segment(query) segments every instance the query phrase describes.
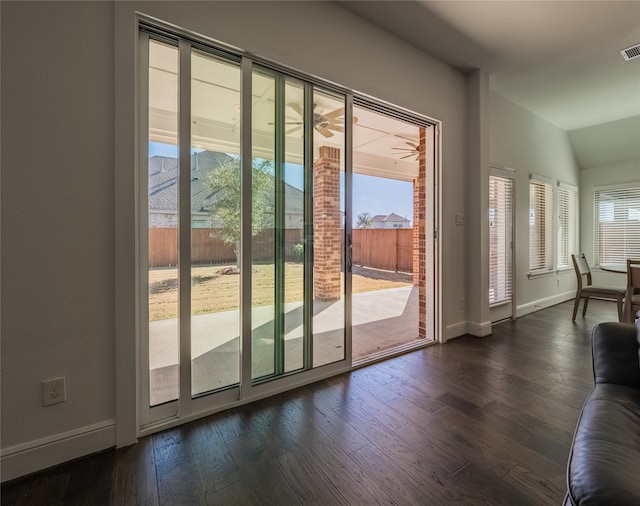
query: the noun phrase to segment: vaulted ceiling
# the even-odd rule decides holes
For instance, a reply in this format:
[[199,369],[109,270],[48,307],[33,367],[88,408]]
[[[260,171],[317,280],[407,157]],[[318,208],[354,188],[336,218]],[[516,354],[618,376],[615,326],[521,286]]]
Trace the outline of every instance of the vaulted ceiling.
[[[618,147],[627,150],[633,156],[640,141],[640,59],[625,61],[619,51],[640,42],[640,1],[459,1],[455,0],[375,1],[359,0],[337,2],[355,14],[464,72],[480,68],[489,73],[492,90],[566,131],[571,131],[613,124],[600,130],[605,133],[624,129],[623,137],[632,142]],[[579,142],[573,149],[583,149]],[[582,138],[582,134],[569,137]]]

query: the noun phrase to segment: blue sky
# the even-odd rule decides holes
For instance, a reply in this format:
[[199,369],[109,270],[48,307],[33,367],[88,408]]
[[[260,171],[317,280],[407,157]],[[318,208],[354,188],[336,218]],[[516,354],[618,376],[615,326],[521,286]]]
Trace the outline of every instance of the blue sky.
[[149,142],[149,156],[162,156],[174,158],[178,158],[178,146],[161,143]]
[[361,212],[367,211],[373,216],[377,214],[386,215],[393,212],[413,222],[413,184],[408,182],[355,174],[353,174],[353,207],[354,225],[357,217]]
[[[353,222],[354,226],[359,214],[366,211],[373,216],[379,214],[384,215],[395,213],[413,221],[413,188],[412,183],[408,182],[375,177],[358,174],[353,174]],[[177,158],[177,146],[149,142],[149,156],[163,156]],[[293,186],[302,189],[302,172],[296,169],[292,164],[289,168],[294,170],[286,170],[287,182]]]

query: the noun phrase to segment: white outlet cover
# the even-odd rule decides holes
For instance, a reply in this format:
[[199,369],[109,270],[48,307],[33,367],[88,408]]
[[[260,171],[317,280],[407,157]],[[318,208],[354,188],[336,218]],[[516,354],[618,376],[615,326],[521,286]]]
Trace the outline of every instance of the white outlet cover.
[[42,381],[43,406],[48,406],[61,403],[66,402],[66,391],[65,376]]

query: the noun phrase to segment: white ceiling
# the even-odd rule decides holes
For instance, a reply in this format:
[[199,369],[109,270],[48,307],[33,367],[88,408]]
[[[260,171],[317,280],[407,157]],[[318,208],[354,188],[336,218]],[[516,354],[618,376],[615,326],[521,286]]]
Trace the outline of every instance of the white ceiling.
[[377,1],[360,0],[337,2],[350,11],[464,72],[480,68],[489,72],[492,90],[567,131],[640,115],[640,58],[626,62],[619,51],[640,42],[640,1],[459,1],[455,0]]
[[[191,147],[236,154],[240,154],[240,89],[241,77],[239,64],[197,51],[192,55],[191,114]],[[358,107],[354,107],[353,128],[353,170],[357,173],[411,182],[417,176],[419,167],[415,148],[419,140],[419,127]],[[178,144],[178,47],[152,40],[149,55],[149,137],[151,141],[173,145]],[[255,156],[273,157],[275,137],[275,80],[273,75],[256,71],[252,81],[252,148]],[[313,96],[315,125],[315,157],[320,146],[332,146],[344,151],[345,111],[344,98],[317,89]],[[304,158],[302,110],[303,106],[303,90],[301,82],[289,78],[285,86],[285,143],[286,161],[290,163],[302,163]]]

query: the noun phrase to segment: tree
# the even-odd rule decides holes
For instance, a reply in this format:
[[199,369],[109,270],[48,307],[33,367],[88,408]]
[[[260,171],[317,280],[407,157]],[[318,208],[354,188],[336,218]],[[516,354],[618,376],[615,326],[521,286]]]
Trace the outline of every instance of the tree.
[[357,218],[356,227],[359,228],[371,228],[372,222],[372,218],[369,212],[368,211],[364,211],[359,214],[358,214]]
[[[218,236],[226,243],[233,245],[237,261],[240,249],[241,227],[241,211],[240,207],[241,195],[241,166],[239,158],[234,158],[218,167],[208,175],[208,187],[212,194],[212,202],[210,209],[212,220]],[[259,233],[271,223],[274,206],[274,188],[273,165],[272,160],[253,159],[252,166],[252,233],[253,237]]]

